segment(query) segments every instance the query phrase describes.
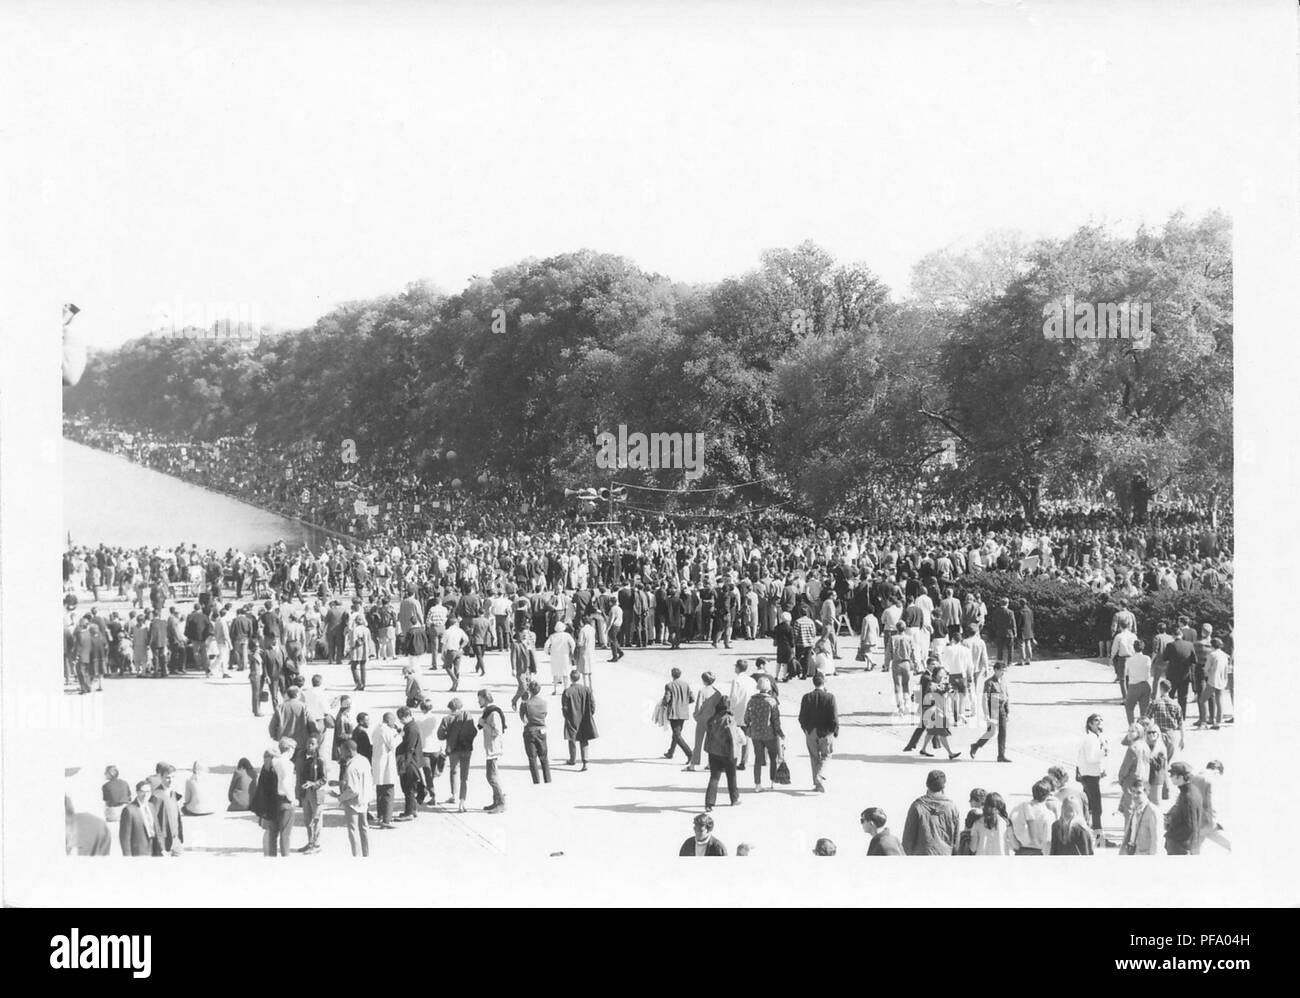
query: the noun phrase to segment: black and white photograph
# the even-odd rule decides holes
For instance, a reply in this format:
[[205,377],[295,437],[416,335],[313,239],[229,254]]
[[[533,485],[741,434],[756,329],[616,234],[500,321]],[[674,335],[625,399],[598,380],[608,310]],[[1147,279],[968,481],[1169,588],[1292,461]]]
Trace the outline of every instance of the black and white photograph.
[[[17,3],[4,7],[4,368],[0,391],[0,600],[4,904],[19,907],[304,907],[386,903],[461,907],[474,920],[498,907],[904,907],[981,912],[1039,907],[1294,906],[1298,901],[1289,771],[1294,538],[1297,6],[1288,2],[543,3]],[[51,968],[99,966],[90,937],[52,944]],[[1132,947],[1164,931],[1134,917]],[[1251,961],[1215,960],[1216,984]]]

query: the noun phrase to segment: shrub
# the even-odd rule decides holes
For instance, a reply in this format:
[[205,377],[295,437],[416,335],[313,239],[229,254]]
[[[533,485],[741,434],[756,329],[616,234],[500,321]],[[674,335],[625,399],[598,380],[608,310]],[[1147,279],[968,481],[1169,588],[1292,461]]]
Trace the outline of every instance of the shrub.
[[[1097,645],[1099,615],[1109,618],[1110,610],[1101,613],[1108,599],[1079,584],[1059,581],[1042,576],[1020,576],[1004,572],[983,572],[960,578],[956,584],[959,598],[967,591],[977,591],[991,609],[1003,596],[1015,601],[1025,600],[1033,610],[1036,639],[1042,649],[1065,654],[1095,655]],[[1130,607],[1137,619],[1139,635],[1149,643],[1160,620],[1167,619],[1172,623],[1181,615],[1186,615],[1197,625],[1210,622],[1217,633],[1234,621],[1231,591],[1212,591],[1174,592],[1166,591],[1144,594],[1131,600]]]

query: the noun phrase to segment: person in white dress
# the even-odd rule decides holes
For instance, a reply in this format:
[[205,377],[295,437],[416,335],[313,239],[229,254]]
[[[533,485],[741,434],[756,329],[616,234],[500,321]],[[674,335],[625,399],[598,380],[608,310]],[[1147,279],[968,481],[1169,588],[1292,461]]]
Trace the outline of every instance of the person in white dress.
[[567,625],[562,621],[557,621],[554,631],[546,643],[545,648],[550,660],[553,682],[553,693],[557,695],[568,685],[568,675],[573,667],[573,659],[576,645],[572,636],[567,633]]

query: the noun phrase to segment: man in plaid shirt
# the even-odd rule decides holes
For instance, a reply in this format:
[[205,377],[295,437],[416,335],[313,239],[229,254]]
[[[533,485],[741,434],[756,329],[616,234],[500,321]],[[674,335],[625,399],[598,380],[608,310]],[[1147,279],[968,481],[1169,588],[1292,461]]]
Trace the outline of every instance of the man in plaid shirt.
[[817,638],[817,630],[815,622],[807,614],[803,614],[793,622],[795,643],[795,653],[798,670],[798,678],[805,680],[808,676],[808,667],[810,651]]
[[[1178,703],[1170,696],[1171,686],[1167,679],[1161,678],[1157,686],[1157,696],[1148,707],[1148,716],[1160,730],[1168,761],[1173,761],[1175,750],[1183,748],[1183,715]],[[1169,799],[1168,766],[1165,766],[1165,781],[1162,791],[1162,799]]]

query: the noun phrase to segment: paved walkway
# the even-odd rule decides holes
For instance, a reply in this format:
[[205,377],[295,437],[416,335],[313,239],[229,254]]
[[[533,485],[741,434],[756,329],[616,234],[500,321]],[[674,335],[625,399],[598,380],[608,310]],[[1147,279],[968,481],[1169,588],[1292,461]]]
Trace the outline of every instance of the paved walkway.
[[[554,783],[534,787],[529,777],[517,717],[511,715],[501,773],[509,809],[499,816],[481,813],[491,796],[483,776],[481,742],[476,743],[467,814],[445,808],[426,810],[418,820],[370,836],[375,854],[435,855],[472,862],[497,853],[520,858],[558,854],[602,857],[675,853],[702,807],[707,772],[683,773],[683,758],[662,759],[670,738],[649,719],[673,666],[698,690],[700,672],[713,669],[725,691],[737,657],[772,656],[769,641],[740,642],[729,651],[698,644],[678,649],[632,650],[616,665],[599,655],[594,687],[600,738],[592,743],[590,771],[568,767],[557,696],[552,698],[550,743]],[[1111,780],[1104,781],[1105,825],[1116,837],[1121,827],[1114,776],[1122,757],[1123,712],[1109,666],[1077,659],[1047,661],[1010,670],[1013,710],[1008,751],[1012,764],[996,764],[992,745],[976,760],[928,759],[900,752],[912,722],[893,716],[888,676],[854,665],[848,652],[830,683],[842,716],[826,794],[812,793],[807,753],[797,723],[798,704],[812,683],[796,681],[779,687],[793,785],[755,795],[751,773],[741,775],[742,805],[726,805],[725,780],[715,816],[717,834],[729,847],[750,842],[756,854],[808,853],[818,837],[830,837],[843,852],[865,849],[857,817],[865,806],[883,806],[899,834],[908,804],[922,792],[929,768],[946,770],[949,795],[963,811],[972,787],[999,791],[1013,807],[1053,762],[1071,768],[1087,714],[1101,712],[1111,739]],[[162,680],[109,678],[91,715],[97,722],[64,741],[67,788],[79,810],[98,811],[103,769],[111,762],[132,785],[162,760],[175,764],[178,790],[196,759],[209,767],[208,791],[223,808],[229,775],[241,755],[258,764],[269,741],[266,719],[251,716],[247,680],[191,676]],[[262,836],[251,814],[223,812],[186,820],[186,846],[191,851],[219,855],[258,855]],[[373,722],[402,704],[401,659],[370,666],[369,690],[355,695],[346,666],[308,666],[305,673],[321,672],[330,697],[348,692]],[[1236,770],[1233,727],[1216,732],[1189,731],[1184,757],[1199,769],[1211,757],[1225,761],[1229,782]],[[475,691],[484,684],[507,710],[514,687],[505,653],[488,653],[486,679],[463,676],[460,698],[476,713]],[[325,810],[322,857],[349,855],[341,812],[332,804]],[[423,670],[421,684],[441,715],[451,694],[447,677]],[[950,742],[964,752],[979,731],[957,726]],[[1227,794],[1219,804],[1224,824],[1232,828]],[[294,834],[294,848],[307,841],[300,827]],[[544,653],[539,655],[541,676],[549,679]]]

